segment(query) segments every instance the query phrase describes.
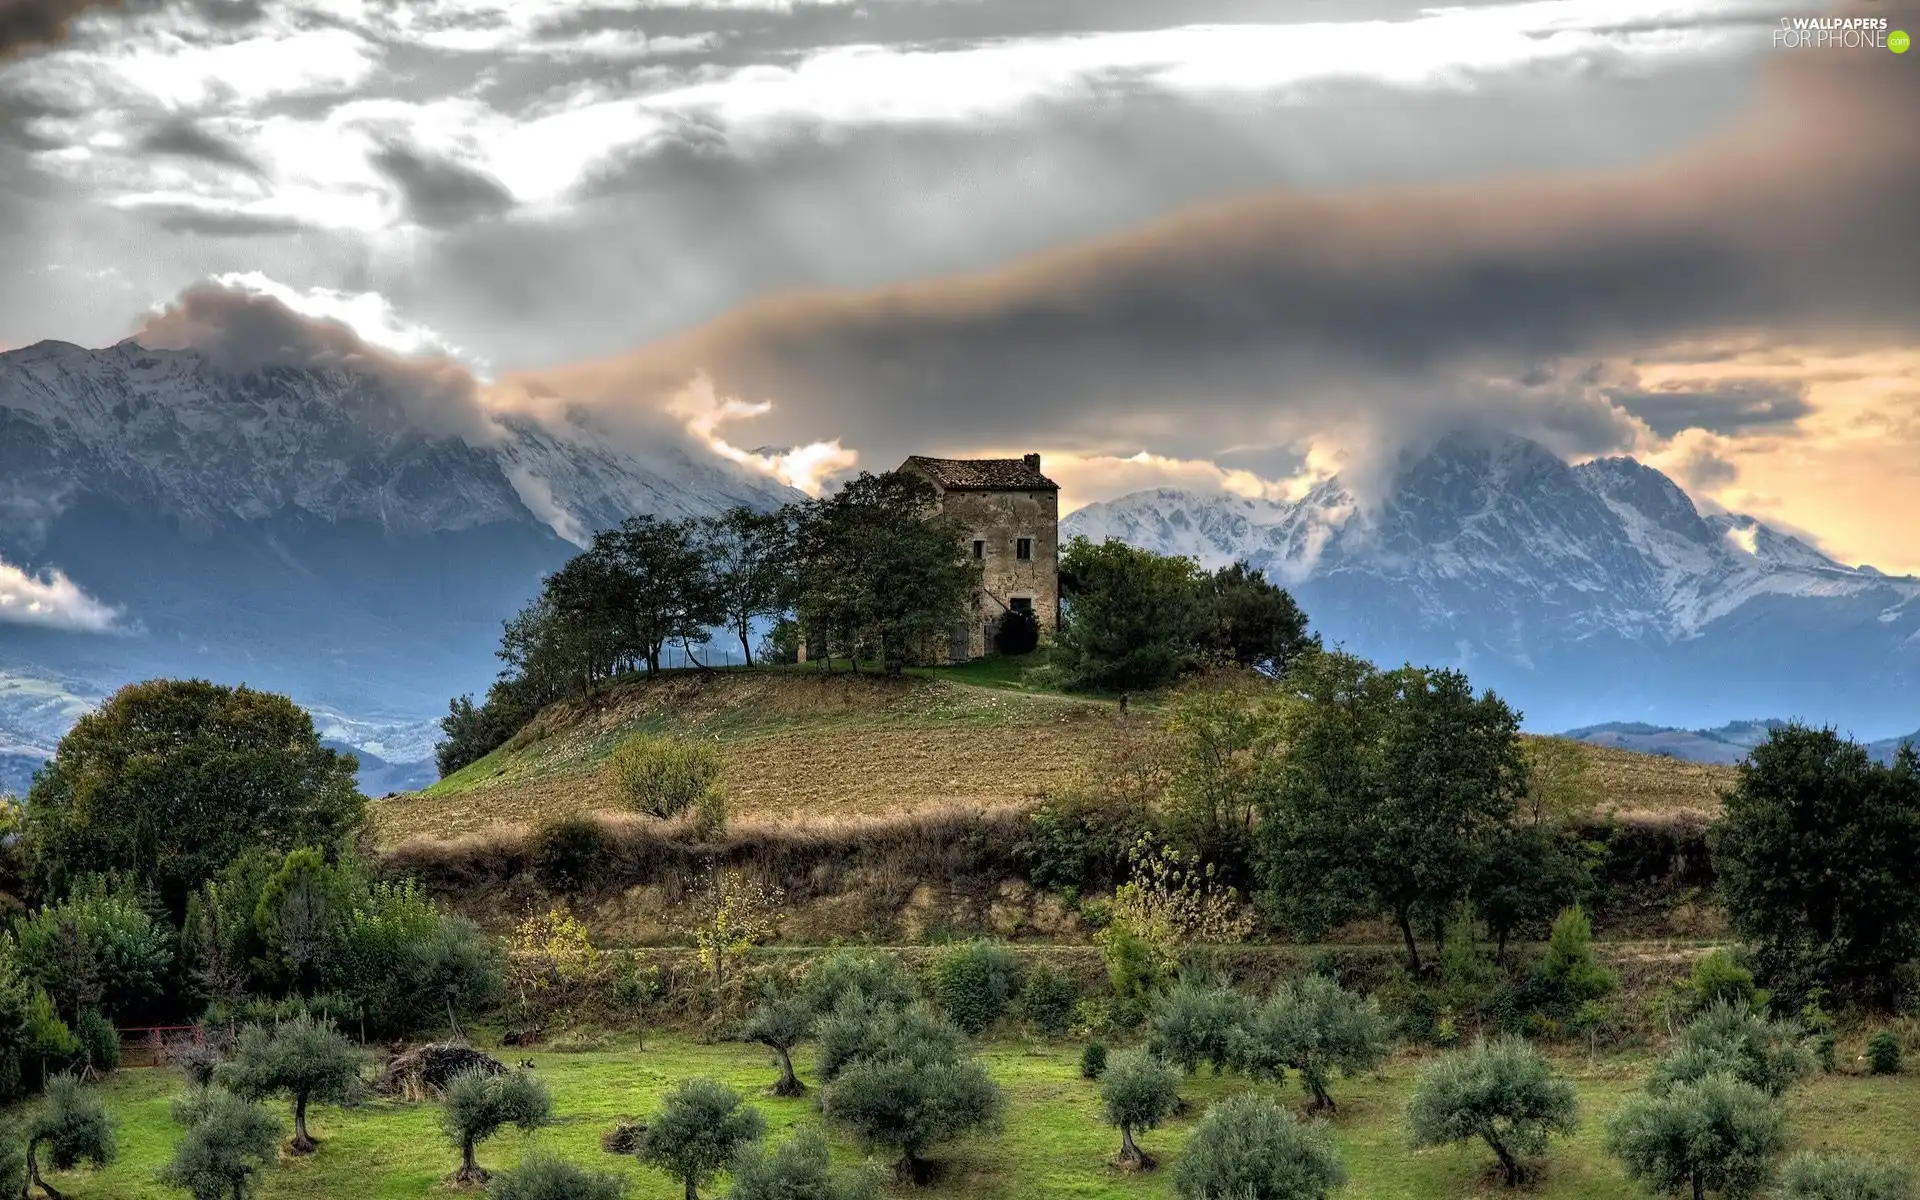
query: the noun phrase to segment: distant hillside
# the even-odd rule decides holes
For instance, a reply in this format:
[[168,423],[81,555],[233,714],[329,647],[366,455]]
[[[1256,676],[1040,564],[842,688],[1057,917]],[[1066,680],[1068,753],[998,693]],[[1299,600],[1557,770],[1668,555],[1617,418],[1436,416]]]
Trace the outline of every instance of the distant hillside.
[[[423,791],[382,799],[373,807],[379,838],[387,846],[415,836],[452,837],[507,823],[533,823],[563,814],[622,807],[601,776],[602,762],[621,738],[639,730],[713,739],[721,747],[732,811],[737,817],[782,820],[900,815],[938,807],[994,808],[1031,802],[1070,787],[1093,763],[1120,755],[1158,734],[1154,715],[1137,707],[1125,717],[1109,702],[964,682],[980,673],[966,670],[897,680],[787,671],[681,673],[617,688],[588,705],[557,704],[501,749]],[[1607,807],[1633,813],[1712,812],[1731,773],[1726,769],[1594,746],[1592,760]]]
[[[1751,748],[1765,741],[1771,730],[1787,723],[1777,719],[1737,721],[1715,729],[1687,730],[1636,722],[1617,722],[1583,727],[1565,732],[1564,736],[1595,745],[1654,755],[1661,755],[1693,762],[1730,765],[1743,761]],[[1890,762],[1899,746],[1910,741],[1920,745],[1920,730],[1913,734],[1868,743],[1869,753],[1880,762]]]

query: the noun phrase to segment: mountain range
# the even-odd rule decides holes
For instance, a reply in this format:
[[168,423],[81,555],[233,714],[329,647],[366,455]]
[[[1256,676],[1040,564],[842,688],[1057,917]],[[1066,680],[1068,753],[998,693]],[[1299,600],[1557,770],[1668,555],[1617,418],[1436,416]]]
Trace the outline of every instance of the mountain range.
[[1405,458],[1384,495],[1360,497],[1339,478],[1326,479],[1293,503],[1172,489],[1145,491],[1079,509],[1064,520],[1062,534],[1115,539],[1158,552],[1190,556],[1211,567],[1241,558],[1291,589],[1324,639],[1381,662],[1458,666],[1517,705],[1531,730],[1559,730],[1621,720],[1686,729],[1738,720],[1758,711],[1839,726],[1866,739],[1894,736],[1920,725],[1920,580],[1839,563],[1802,540],[1746,515],[1702,512],[1685,491],[1660,472],[1630,458],[1601,458],[1573,466],[1537,443],[1510,435],[1456,432]]
[[769,508],[795,496],[786,486],[685,443],[666,441],[642,454],[579,411],[545,417],[427,413],[387,377],[353,368],[232,370],[195,351],[151,350],[131,340],[98,351],[51,341],[0,354],[0,562],[42,582],[63,577],[91,599],[88,621],[0,622],[0,790],[18,789],[76,716],[127,680],[189,674],[287,692],[313,711],[325,737],[360,753],[367,787],[419,778],[450,696],[489,684],[501,625],[589,533],[637,512],[697,516],[740,503]]

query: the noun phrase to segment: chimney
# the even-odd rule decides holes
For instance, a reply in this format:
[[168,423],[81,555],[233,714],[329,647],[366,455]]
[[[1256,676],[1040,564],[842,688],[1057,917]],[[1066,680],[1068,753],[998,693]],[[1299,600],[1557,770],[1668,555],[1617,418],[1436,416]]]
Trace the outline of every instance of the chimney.
[[1034,471],[1038,473],[1041,467],[1041,456],[1037,453],[1029,453],[1024,456],[1025,464]]

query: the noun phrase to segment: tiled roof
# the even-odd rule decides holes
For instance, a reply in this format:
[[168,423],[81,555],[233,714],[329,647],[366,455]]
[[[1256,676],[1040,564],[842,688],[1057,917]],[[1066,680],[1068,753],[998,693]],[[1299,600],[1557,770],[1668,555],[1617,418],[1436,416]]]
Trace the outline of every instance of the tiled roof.
[[916,455],[908,458],[905,465],[920,470],[945,490],[1058,490],[1058,485],[1041,473],[1037,455],[1024,459],[943,459]]

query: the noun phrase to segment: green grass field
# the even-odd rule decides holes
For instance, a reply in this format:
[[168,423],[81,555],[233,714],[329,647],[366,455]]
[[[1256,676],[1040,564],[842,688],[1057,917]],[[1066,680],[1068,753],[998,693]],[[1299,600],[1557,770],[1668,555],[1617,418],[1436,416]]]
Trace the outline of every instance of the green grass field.
[[[1004,1129],[939,1150],[940,1176],[931,1187],[895,1193],[927,1198],[1106,1198],[1171,1196],[1169,1166],[1205,1105],[1248,1085],[1236,1079],[1196,1075],[1182,1088],[1193,1114],[1140,1139],[1164,1168],[1146,1176],[1125,1176],[1110,1165],[1119,1137],[1098,1119],[1097,1087],[1077,1077],[1077,1045],[997,1043],[982,1054],[1009,1101]],[[599,1136],[621,1115],[644,1117],[678,1079],[707,1074],[750,1092],[774,1132],[819,1119],[812,1097],[779,1101],[757,1093],[775,1073],[757,1048],[660,1037],[639,1048],[623,1042],[592,1050],[528,1052],[554,1095],[557,1124],[530,1137],[511,1130],[480,1148],[482,1165],[506,1168],[533,1146],[630,1177],[632,1200],[672,1200],[682,1194],[668,1179],[600,1149]],[[313,1124],[321,1149],[307,1159],[284,1159],[268,1173],[261,1195],[269,1200],[383,1200],[451,1194],[443,1181],[458,1159],[437,1130],[435,1106],[381,1100],[350,1110],[319,1108]],[[1405,1145],[1401,1116],[1417,1063],[1401,1057],[1377,1077],[1349,1081],[1334,1091],[1342,1107],[1333,1129],[1351,1175],[1339,1196],[1356,1200],[1441,1200],[1510,1194],[1490,1178],[1490,1157],[1476,1145],[1415,1152]],[[1920,1168],[1920,1077],[1821,1076],[1790,1096],[1790,1128],[1797,1146],[1843,1148],[1880,1154]],[[123,1070],[104,1085],[120,1136],[121,1156],[109,1170],[54,1175],[53,1182],[68,1196],[93,1200],[145,1200],[180,1196],[153,1181],[178,1135],[167,1108],[183,1085],[173,1071]],[[1579,1057],[1558,1064],[1577,1084],[1583,1103],[1581,1131],[1557,1147],[1525,1194],[1555,1200],[1605,1200],[1641,1196],[1601,1149],[1603,1120],[1639,1082],[1645,1060]],[[1290,1107],[1299,1104],[1300,1094],[1289,1083],[1270,1090]]]

